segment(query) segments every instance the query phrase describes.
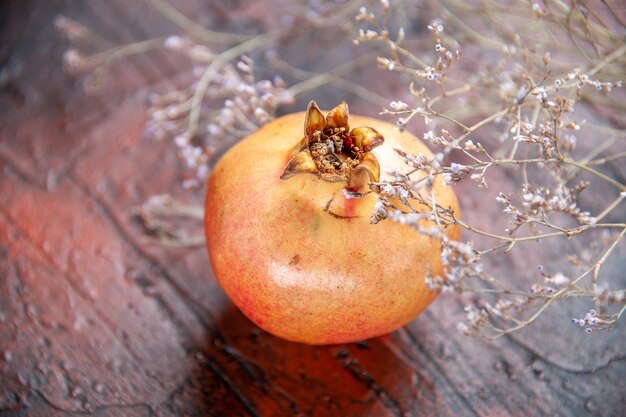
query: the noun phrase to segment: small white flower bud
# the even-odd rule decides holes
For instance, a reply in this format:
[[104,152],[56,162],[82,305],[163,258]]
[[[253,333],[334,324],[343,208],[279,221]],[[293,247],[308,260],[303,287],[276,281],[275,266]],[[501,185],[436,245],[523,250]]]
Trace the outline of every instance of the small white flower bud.
[[177,50],[181,50],[184,46],[185,42],[184,41],[180,36],[173,35],[168,37],[167,37],[164,42],[164,46],[166,49]]

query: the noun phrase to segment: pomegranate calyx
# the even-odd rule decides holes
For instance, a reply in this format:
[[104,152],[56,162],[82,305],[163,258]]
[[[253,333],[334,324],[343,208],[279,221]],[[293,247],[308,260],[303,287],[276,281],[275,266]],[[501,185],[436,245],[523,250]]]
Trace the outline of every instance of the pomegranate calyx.
[[378,181],[380,173],[380,168],[376,157],[369,152],[384,142],[383,136],[373,128],[365,126],[358,127],[350,130],[348,122],[349,111],[347,103],[342,102],[330,111],[325,118],[315,101],[310,101],[305,117],[304,130],[304,137],[295,155],[287,164],[280,179],[287,179],[301,173],[315,174],[325,181],[346,181],[350,189],[361,191],[367,189],[369,183]]

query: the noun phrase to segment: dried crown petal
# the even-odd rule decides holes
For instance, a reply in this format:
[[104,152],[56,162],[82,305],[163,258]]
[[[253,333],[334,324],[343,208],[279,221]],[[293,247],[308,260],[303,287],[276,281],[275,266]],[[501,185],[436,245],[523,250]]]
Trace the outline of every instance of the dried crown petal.
[[304,132],[305,136],[309,141],[313,139],[314,134],[319,131],[321,132],[324,128],[326,121],[322,113],[317,105],[315,101],[311,101],[308,106],[306,115],[305,120]]
[[348,187],[352,190],[358,192],[362,192],[369,188],[369,184],[372,182],[378,182],[380,175],[380,166],[375,156],[368,152],[363,158],[360,164],[355,168],[353,173],[349,180]]
[[382,135],[374,129],[366,126],[358,127],[350,131],[348,121],[349,111],[348,106],[344,101],[331,110],[325,118],[315,102],[311,101],[308,106],[305,118],[304,131],[305,136],[298,149],[298,153],[289,161],[282,174],[280,179],[287,179],[299,173],[310,173],[315,174],[325,181],[347,181],[350,189],[362,191],[372,182],[378,181],[380,169],[377,159],[370,151],[383,143],[384,139]]
[[291,177],[300,173],[312,173],[314,174],[318,172],[317,166],[309,150],[308,149],[304,149],[294,156],[289,162],[283,172],[280,178],[285,179],[291,178]]
[[360,152],[369,152],[376,147],[380,145],[384,142],[384,138],[381,134],[371,127],[364,126],[362,127],[358,127],[352,130],[349,135],[353,142]]
[[349,113],[348,105],[344,101],[337,106],[329,112],[326,118],[326,122],[325,129],[339,129],[343,128],[345,132],[349,131],[348,119]]

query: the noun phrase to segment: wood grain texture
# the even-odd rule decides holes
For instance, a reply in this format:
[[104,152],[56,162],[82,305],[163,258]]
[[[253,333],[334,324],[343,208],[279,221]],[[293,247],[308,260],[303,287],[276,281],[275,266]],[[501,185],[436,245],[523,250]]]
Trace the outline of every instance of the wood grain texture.
[[[527,330],[492,343],[464,337],[456,331],[462,297],[441,297],[429,310],[406,327],[390,335],[356,344],[314,347],[285,342],[259,330],[231,305],[211,275],[205,250],[171,250],[148,244],[129,211],[150,196],[166,190],[193,200],[180,189],[181,167],[170,144],[143,139],[145,89],[176,72],[175,64],[152,54],[117,69],[118,87],[101,97],[84,97],[77,80],[61,71],[60,58],[66,46],[50,24],[56,13],[66,13],[122,41],[144,38],[156,30],[140,16],[148,12],[143,2],[12,1],[1,5],[0,56],[4,73],[0,90],[0,416],[374,416],[620,416],[626,408],[624,378],[626,374],[625,333],[623,324],[610,333],[587,338],[566,322],[569,311],[553,312]],[[527,267],[505,257],[489,266],[494,270],[523,277]],[[569,242],[554,241],[545,253],[527,255],[532,268],[545,257],[557,256]],[[465,214],[481,203],[461,189]],[[624,251],[607,268],[624,271]],[[197,6],[197,13],[210,22],[209,6]],[[234,30],[244,27],[242,20],[234,20]],[[160,20],[159,30],[169,30]]]

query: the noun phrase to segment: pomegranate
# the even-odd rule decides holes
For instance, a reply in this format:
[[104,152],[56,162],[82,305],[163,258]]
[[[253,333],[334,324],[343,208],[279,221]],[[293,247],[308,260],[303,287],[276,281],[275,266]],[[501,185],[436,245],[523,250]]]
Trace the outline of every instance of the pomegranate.
[[[393,124],[370,118],[350,115],[350,123],[359,127],[350,130],[348,123],[348,107],[344,102],[324,116],[315,103],[311,102],[307,111],[278,118],[243,140],[229,150],[217,164],[210,178],[206,196],[205,229],[209,254],[213,271],[224,290],[238,308],[259,327],[277,336],[293,341],[311,344],[327,344],[357,341],[388,333],[410,322],[433,301],[437,294],[425,285],[426,274],[443,275],[440,242],[417,231],[414,227],[389,220],[372,225],[371,216],[377,201],[376,194],[369,191],[392,170],[405,171],[410,169],[394,149],[398,147],[409,153],[433,156],[424,144],[408,132],[399,132]],[[454,192],[437,177],[432,187],[437,203],[459,213],[458,203]],[[446,228],[448,238],[458,239],[460,231],[456,226]]]

